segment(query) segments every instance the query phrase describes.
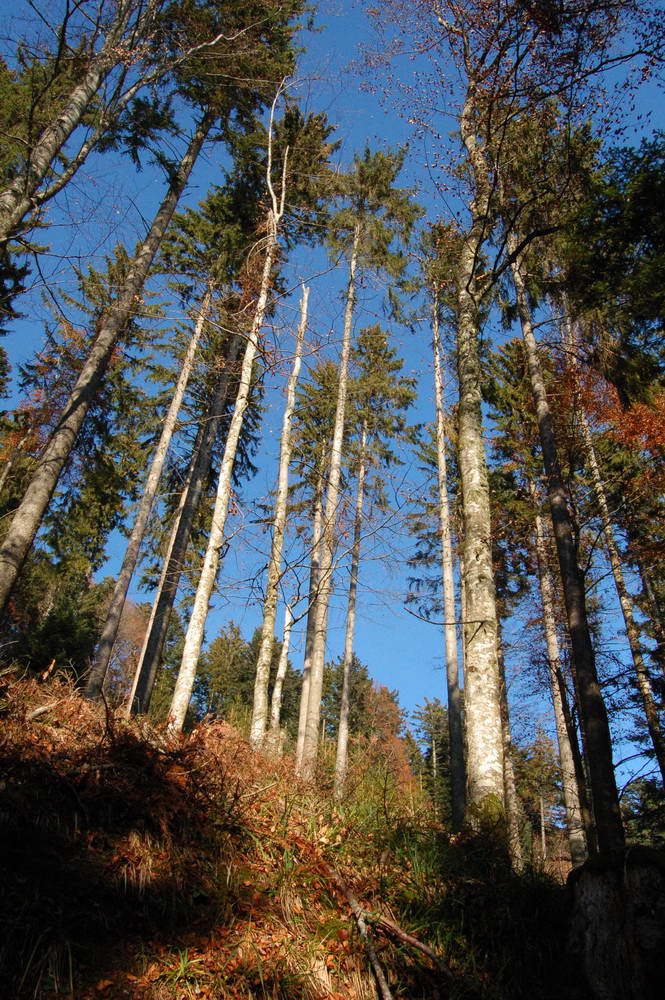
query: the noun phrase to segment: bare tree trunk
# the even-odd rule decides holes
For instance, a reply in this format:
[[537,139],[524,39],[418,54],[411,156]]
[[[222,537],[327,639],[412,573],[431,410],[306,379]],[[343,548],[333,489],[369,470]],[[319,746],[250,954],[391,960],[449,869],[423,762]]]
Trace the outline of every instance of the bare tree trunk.
[[215,116],[213,112],[207,112],[198,126],[146,237],[131,264],[122,291],[102,321],[90,352],[57,425],[39,459],[32,479],[10,525],[0,550],[0,611],[4,608],[24,560],[31,546],[60,475],[69,457],[79,431],[107,368],[115,345],[135,309],[153,260]]
[[303,676],[299,712],[298,734],[295,757],[296,769],[301,765],[306,723],[312,658],[316,628],[318,592],[320,575],[321,541],[323,518],[323,493],[324,467],[322,459],[322,465],[319,475],[316,488],[311,547],[311,560],[308,599],[308,607],[303,668]]
[[283,684],[286,675],[288,664],[288,658],[293,621],[293,615],[291,605],[287,604],[285,608],[283,636],[279,662],[272,694],[270,716],[270,733],[274,743],[279,740]]
[[[539,359],[520,263],[515,259],[512,272],[532,391],[535,405],[546,476],[547,489],[562,583],[580,704],[580,716],[587,754],[592,799],[599,849],[603,851],[624,847],[624,836],[613,764],[611,736],[605,703],[600,688],[586,610],[584,579],[577,560],[577,553],[558,455],[552,419]],[[508,233],[506,246],[512,255],[517,249],[515,235]]]
[[132,714],[144,713],[148,711],[156,677],[162,656],[193,525],[209,471],[213,450],[228,398],[232,374],[242,341],[238,335],[234,335],[211,403],[198,431],[187,475],[164,560],[163,567],[140,660],[137,669],[130,707]]
[[353,656],[359,566],[366,467],[367,422],[365,418],[361,431],[360,452],[352,547],[350,581],[349,585],[342,673],[342,686],[338,735],[337,741],[334,786],[334,793],[337,798],[342,796],[347,769],[348,755],[350,696],[350,674]]
[[505,663],[501,644],[498,649],[498,654],[501,676],[501,691],[500,689],[502,734],[504,765],[504,781],[508,844],[512,865],[515,871],[520,872],[524,867],[524,861],[520,828],[520,802],[517,792],[511,741],[509,708],[507,694],[507,687],[505,675]]
[[268,688],[273,647],[283,544],[286,525],[288,492],[288,480],[292,446],[291,435],[291,425],[295,399],[296,386],[301,366],[303,344],[307,321],[309,289],[303,286],[300,321],[297,333],[293,368],[288,382],[286,403],[282,425],[277,493],[275,503],[272,543],[265,597],[261,641],[256,667],[253,708],[250,730],[250,741],[254,747],[260,747],[264,740],[268,721]]
[[307,711],[300,772],[305,779],[313,778],[318,746],[320,712],[329,601],[332,585],[333,559],[340,488],[343,437],[345,421],[348,373],[355,291],[355,280],[360,234],[358,223],[355,230],[349,271],[335,421],[331,448],[325,511],[323,523],[319,584],[317,600],[316,624],[310,673]]
[[288,146],[284,157],[279,200],[274,191],[271,175],[272,161],[272,128],[275,106],[281,90],[281,86],[271,108],[266,179],[272,205],[268,211],[267,226],[266,253],[258,299],[251,330],[246,343],[233,415],[230,424],[220,471],[218,487],[207,548],[184,644],[182,659],[169,712],[169,727],[173,733],[182,730],[193,688],[204,634],[204,629],[219,563],[230,496],[232,476],[239,438],[250,397],[252,373],[271,286],[273,266],[277,255],[279,223],[283,215],[286,192],[286,174],[288,159]]
[[176,425],[180,409],[191,373],[209,309],[213,289],[210,283],[201,303],[197,320],[182,366],[171,403],[163,423],[161,434],[155,453],[119,573],[86,686],[86,697],[93,699],[100,696],[116,637],[129,586],[138,560],[140,548],[156,496],[164,464]]
[[[576,768],[564,710],[565,691],[560,690],[559,678],[562,674],[558,640],[557,636],[553,586],[549,572],[543,523],[540,514],[536,512],[535,523],[536,528],[535,547],[539,586],[543,611],[543,619],[550,679],[550,685],[558,743],[569,846],[573,865],[577,866],[586,860],[587,850]],[[529,488],[534,508],[537,512],[539,505],[535,484],[530,481]]]
[[578,409],[585,448],[596,502],[600,513],[608,556],[623,617],[633,663],[637,687],[642,701],[648,729],[663,782],[665,783],[665,740],[652,690],[647,667],[644,661],[639,631],[634,617],[632,600],[628,592],[623,574],[621,559],[615,537],[604,486],[586,414],[583,406],[578,398]]
[[482,820],[485,811],[495,812],[504,808],[504,771],[499,668],[497,657],[498,631],[491,540],[492,535],[488,478],[483,438],[481,404],[481,375],[478,349],[480,290],[475,277],[479,250],[484,242],[490,195],[486,167],[475,133],[475,82],[470,79],[467,97],[460,120],[460,130],[474,176],[476,191],[470,205],[472,225],[463,242],[457,278],[457,325],[459,396],[458,419],[458,450],[463,512],[463,553],[466,594],[465,639],[465,713],[467,760],[467,811],[472,820]]
[[434,294],[433,325],[434,371],[439,512],[439,520],[442,556],[442,568],[448,716],[450,766],[453,831],[459,831],[464,821],[465,807],[465,783],[464,740],[457,652],[456,608],[454,586],[450,512],[447,482],[446,437],[445,433],[438,305],[438,297],[436,290]]

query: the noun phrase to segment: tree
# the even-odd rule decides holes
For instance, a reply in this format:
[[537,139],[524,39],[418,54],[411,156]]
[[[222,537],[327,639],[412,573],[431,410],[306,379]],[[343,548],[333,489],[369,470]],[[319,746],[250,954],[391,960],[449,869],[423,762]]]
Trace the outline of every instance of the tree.
[[281,575],[281,560],[287,514],[288,476],[291,453],[291,425],[297,381],[301,365],[304,336],[307,320],[309,289],[303,285],[300,322],[297,333],[293,365],[287,388],[287,396],[280,440],[280,459],[273,525],[273,533],[265,595],[261,646],[256,666],[256,672],[250,740],[257,747],[262,744],[268,724],[268,700],[267,693],[278,597],[278,588]]
[[395,188],[394,183],[403,163],[403,154],[371,153],[367,147],[362,157],[355,156],[353,170],[340,179],[340,193],[346,204],[331,218],[332,248],[347,255],[349,266],[334,427],[330,450],[325,509],[323,521],[312,662],[307,687],[307,707],[304,716],[304,730],[299,768],[304,778],[313,778],[318,745],[320,705],[329,601],[332,584],[335,529],[340,499],[340,485],[352,327],[356,293],[356,273],[359,267],[385,273],[397,279],[402,273],[406,264],[400,248],[392,250],[393,241],[406,239],[420,212],[407,193]]
[[356,467],[356,495],[343,664],[343,678],[335,771],[335,793],[342,794],[347,764],[348,722],[350,705],[348,676],[352,659],[365,492],[368,486],[383,507],[383,482],[379,473],[374,473],[373,482],[366,483],[367,474],[381,465],[386,467],[398,461],[393,449],[395,441],[409,437],[403,412],[415,401],[414,380],[401,375],[402,363],[388,343],[387,335],[378,324],[361,330],[351,353],[351,360],[356,369],[351,388],[351,404],[353,424],[359,428],[359,439],[350,456],[350,465]]

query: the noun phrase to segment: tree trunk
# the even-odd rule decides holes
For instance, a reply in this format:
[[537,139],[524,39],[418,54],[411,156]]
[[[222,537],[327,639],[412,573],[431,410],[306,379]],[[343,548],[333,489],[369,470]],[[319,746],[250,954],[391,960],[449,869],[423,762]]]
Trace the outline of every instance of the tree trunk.
[[266,309],[277,247],[277,236],[280,214],[271,208],[268,220],[268,240],[259,296],[251,331],[248,338],[243,359],[236,402],[228,433],[222,462],[207,548],[184,644],[183,654],[169,713],[169,728],[175,733],[182,729],[193,688],[204,634],[204,629],[219,563],[230,496],[232,475],[238,443],[250,395],[253,366],[258,347],[260,333]]
[[520,802],[517,792],[511,742],[510,721],[505,674],[505,665],[502,648],[499,647],[498,654],[501,676],[501,715],[504,769],[504,781],[508,843],[512,865],[515,871],[520,872],[524,867],[524,861],[520,825]]
[[293,616],[291,605],[287,604],[285,608],[283,637],[281,651],[272,694],[270,716],[270,733],[274,743],[279,743],[283,683],[286,676],[288,664],[288,658],[293,621]]
[[305,735],[312,658],[316,628],[318,593],[320,574],[321,541],[323,518],[323,500],[324,460],[323,460],[316,487],[311,547],[311,559],[308,598],[308,605],[302,682],[299,715],[298,733],[295,756],[296,770],[300,768]]
[[[586,609],[584,579],[577,560],[577,551],[558,456],[553,424],[542,373],[520,264],[517,258],[511,266],[538,424],[546,476],[547,491],[561,576],[580,705],[580,718],[586,746],[593,808],[599,847],[601,851],[623,847],[624,837],[613,765],[611,737],[606,709],[599,683]],[[511,255],[517,249],[514,234],[507,234],[507,246]]]
[[264,740],[268,721],[268,689],[273,647],[283,544],[286,525],[288,493],[288,480],[292,446],[291,437],[291,425],[295,399],[296,386],[300,370],[304,337],[306,328],[309,291],[308,287],[303,287],[300,321],[297,333],[293,368],[288,381],[287,396],[282,425],[277,493],[275,503],[272,543],[265,597],[261,641],[256,667],[253,708],[250,730],[250,741],[254,747],[260,747]]
[[138,560],[140,548],[154,503],[165,460],[169,449],[206,320],[212,295],[212,288],[210,283],[201,304],[194,331],[187,350],[171,403],[163,423],[162,430],[139,506],[133,529],[128,542],[121,568],[118,575],[105,622],[99,641],[86,687],[86,697],[93,699],[100,696],[116,637],[129,586]]
[[331,447],[325,510],[323,523],[319,582],[316,621],[309,685],[307,711],[300,772],[305,779],[309,780],[313,778],[318,746],[320,712],[329,601],[332,584],[333,558],[340,489],[343,438],[345,421],[349,361],[355,292],[355,279],[360,233],[359,226],[356,226],[350,262],[338,387],[338,392],[333,437]]
[[504,809],[504,770],[497,643],[498,636],[495,587],[492,558],[489,487],[482,428],[480,363],[478,349],[480,292],[476,278],[478,255],[485,238],[489,199],[487,171],[474,131],[475,86],[471,80],[460,122],[460,128],[474,177],[475,191],[470,207],[472,223],[463,243],[457,278],[457,327],[459,396],[458,419],[458,450],[463,512],[463,550],[466,602],[464,631],[465,653],[465,714],[467,761],[467,811],[472,822],[483,822],[485,815],[491,824],[497,812]]
[[665,740],[652,690],[647,667],[644,661],[639,631],[633,613],[632,600],[628,592],[623,574],[621,559],[616,542],[603,482],[586,414],[578,398],[578,409],[585,448],[596,502],[600,513],[608,556],[623,617],[633,663],[637,687],[642,701],[648,729],[663,782],[665,783]]
[[[565,691],[560,688],[561,664],[556,627],[553,586],[549,572],[543,524],[540,514],[536,513],[535,524],[536,528],[535,547],[538,577],[543,613],[543,625],[545,634],[551,693],[557,734],[569,846],[573,867],[582,864],[586,858],[587,851],[576,768],[564,710]],[[534,510],[538,511],[538,500],[535,483],[528,482]]]
[[155,217],[150,230],[131,264],[122,291],[103,319],[91,350],[57,425],[39,459],[32,479],[10,525],[0,550],[0,610],[4,609],[10,593],[29,550],[62,471],[69,457],[79,431],[107,368],[117,341],[135,309],[154,258],[207,134],[215,119],[214,112],[207,112],[197,128],[168,191]]
[[0,246],[8,240],[26,215],[33,207],[33,198],[49,172],[62,147],[81,122],[103,81],[117,63],[122,36],[126,29],[135,6],[132,0],[122,0],[117,6],[117,12],[100,50],[93,54],[81,81],[72,91],[58,114],[43,132],[29,154],[27,162],[22,170],[0,194]]
[[137,671],[130,709],[132,714],[140,714],[148,711],[156,676],[161,660],[188,546],[195,516],[199,506],[210,467],[212,453],[228,399],[232,372],[239,353],[241,338],[234,334],[212,401],[198,431],[186,480],[167,549],[145,641]]
[[334,786],[334,794],[338,799],[342,796],[347,769],[348,755],[350,694],[350,674],[353,656],[359,566],[366,467],[367,422],[365,418],[361,431],[360,452],[354,522],[350,579],[349,585],[342,673],[342,686],[338,735],[337,741]]
[[464,740],[457,651],[456,609],[454,586],[450,514],[447,479],[446,440],[444,421],[443,392],[438,307],[438,294],[434,292],[433,323],[434,375],[435,396],[439,513],[442,560],[442,571],[447,690],[450,767],[453,833],[459,831],[464,821],[465,807],[465,783]]

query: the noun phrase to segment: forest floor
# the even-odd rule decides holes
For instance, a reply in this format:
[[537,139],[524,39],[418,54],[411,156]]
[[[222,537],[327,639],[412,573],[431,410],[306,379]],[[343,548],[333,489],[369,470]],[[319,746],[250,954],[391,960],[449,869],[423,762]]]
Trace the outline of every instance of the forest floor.
[[181,739],[122,719],[103,707],[91,706],[63,683],[41,683],[6,674],[1,677],[0,816],[2,899],[0,906],[0,997],[87,1000],[178,1000],[182,998],[264,1000],[375,1000],[377,988],[367,949],[349,904],[348,889],[367,913],[368,932],[393,997],[426,998],[585,998],[567,975],[564,962],[568,901],[564,885],[538,871],[514,875],[504,855],[478,836],[454,838],[376,776],[359,783],[336,805],[323,779],[316,789],[294,780],[292,758],[271,759],[253,752],[235,730],[220,722],[207,723]]

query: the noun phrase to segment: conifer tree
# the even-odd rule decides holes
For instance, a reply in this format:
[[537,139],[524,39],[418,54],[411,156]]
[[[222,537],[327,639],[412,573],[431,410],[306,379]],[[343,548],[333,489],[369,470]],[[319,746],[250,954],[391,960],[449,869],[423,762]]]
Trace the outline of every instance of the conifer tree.
[[311,779],[314,773],[319,735],[319,722],[328,611],[332,583],[335,528],[340,500],[340,487],[351,340],[356,293],[356,273],[359,268],[384,273],[396,279],[403,273],[405,261],[401,248],[392,249],[394,241],[407,238],[420,212],[405,191],[395,188],[394,184],[403,162],[403,154],[373,153],[367,148],[362,157],[355,156],[353,169],[339,180],[343,206],[331,219],[332,249],[348,258],[349,270],[339,368],[339,378],[334,427],[330,449],[325,508],[323,522],[314,637],[302,742],[302,756],[298,766],[304,777]]
[[413,380],[401,375],[402,363],[389,345],[387,335],[378,324],[362,329],[351,352],[351,361],[355,370],[350,388],[353,425],[359,428],[359,439],[348,458],[351,466],[355,466],[356,494],[343,663],[343,677],[335,770],[335,794],[342,795],[347,765],[349,725],[349,673],[353,649],[364,501],[367,485],[381,503],[383,490],[380,473],[376,472],[372,482],[366,484],[367,474],[373,469],[395,463],[397,459],[392,447],[395,441],[408,438],[404,412],[414,401]]

